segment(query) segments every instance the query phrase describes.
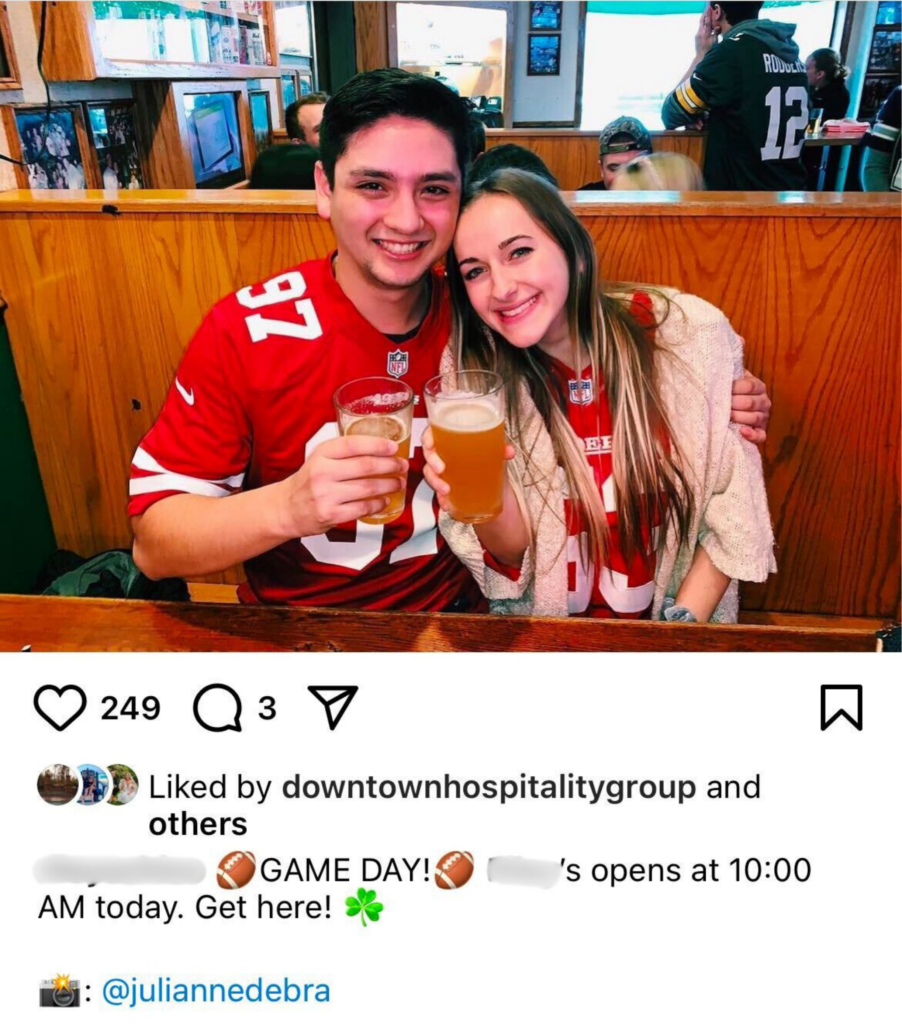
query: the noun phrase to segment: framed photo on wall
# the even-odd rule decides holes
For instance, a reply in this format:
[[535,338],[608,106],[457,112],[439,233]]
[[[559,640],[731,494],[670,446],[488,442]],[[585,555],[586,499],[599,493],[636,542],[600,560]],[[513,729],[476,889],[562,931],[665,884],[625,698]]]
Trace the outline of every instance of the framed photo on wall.
[[529,33],[527,76],[560,76],[561,49],[561,35],[552,35]]
[[292,71],[281,75],[282,103],[282,107],[283,111],[300,97],[300,86],[297,72]]
[[539,2],[530,2],[530,30],[543,32],[554,31],[560,31],[562,27],[563,2],[545,2],[545,0],[539,0]]
[[136,132],[134,114],[134,103],[130,100],[110,100],[86,103],[87,123],[96,158],[103,189],[142,189],[147,187],[146,175],[143,168]]
[[81,104],[55,105],[48,110],[45,104],[10,104],[1,108],[12,157],[25,165],[15,167],[16,180],[21,188],[41,190],[50,189],[76,190],[99,187],[100,178],[90,152]]
[[256,148],[258,154],[273,144],[273,127],[270,102],[270,95],[267,90],[248,90],[248,98]]

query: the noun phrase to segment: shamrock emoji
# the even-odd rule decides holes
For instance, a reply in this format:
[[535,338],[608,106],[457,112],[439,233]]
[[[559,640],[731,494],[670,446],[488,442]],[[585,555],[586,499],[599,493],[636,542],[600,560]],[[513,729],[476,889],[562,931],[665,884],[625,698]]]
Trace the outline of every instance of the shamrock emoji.
[[373,890],[368,891],[361,887],[357,892],[357,897],[347,897],[346,902],[347,909],[346,913],[349,918],[361,913],[362,926],[366,927],[366,917],[375,922],[379,920],[380,913],[383,909],[383,904],[374,902],[377,893]]

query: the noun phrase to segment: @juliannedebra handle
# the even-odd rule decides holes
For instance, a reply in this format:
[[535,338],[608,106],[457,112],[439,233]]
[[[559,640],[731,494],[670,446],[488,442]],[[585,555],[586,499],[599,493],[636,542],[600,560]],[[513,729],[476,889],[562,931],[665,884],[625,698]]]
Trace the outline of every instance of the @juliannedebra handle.
[[896,740],[902,697],[880,658],[868,678],[849,684],[842,659],[771,657],[765,679],[752,659],[683,658],[665,673],[656,659],[471,656],[463,674],[455,657],[380,656],[376,678],[371,658],[221,656],[67,659],[5,658],[0,663],[7,686],[2,738],[8,771],[6,819],[18,823],[5,877],[10,944],[1,964],[10,1018],[27,1024],[45,1010],[165,1012],[177,1022],[227,1010],[256,1023],[285,1011],[321,1009],[332,1021],[441,1021],[498,1014],[525,1021],[613,1019],[640,1023],[891,1020],[895,999],[894,915],[885,909],[902,907],[902,884],[890,860],[901,839],[898,818],[890,813],[901,761]]

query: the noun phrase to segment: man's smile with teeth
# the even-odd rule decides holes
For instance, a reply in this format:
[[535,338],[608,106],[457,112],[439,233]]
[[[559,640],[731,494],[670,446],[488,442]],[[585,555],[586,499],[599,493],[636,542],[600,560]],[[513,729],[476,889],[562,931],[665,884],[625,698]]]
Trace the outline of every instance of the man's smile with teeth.
[[503,318],[512,318],[517,316],[525,311],[537,301],[538,296],[536,295],[525,301],[516,307],[498,311],[499,316]]
[[422,241],[403,243],[376,239],[376,244],[390,253],[401,255],[405,255],[410,254],[425,246],[428,242]]

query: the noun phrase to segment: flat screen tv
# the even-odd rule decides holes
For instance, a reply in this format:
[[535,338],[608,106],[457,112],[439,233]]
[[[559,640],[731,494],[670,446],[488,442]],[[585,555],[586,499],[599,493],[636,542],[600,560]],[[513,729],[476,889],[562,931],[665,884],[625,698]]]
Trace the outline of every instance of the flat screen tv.
[[237,93],[186,94],[183,98],[194,175],[197,188],[223,188],[241,181],[246,177],[243,162],[237,108]]

